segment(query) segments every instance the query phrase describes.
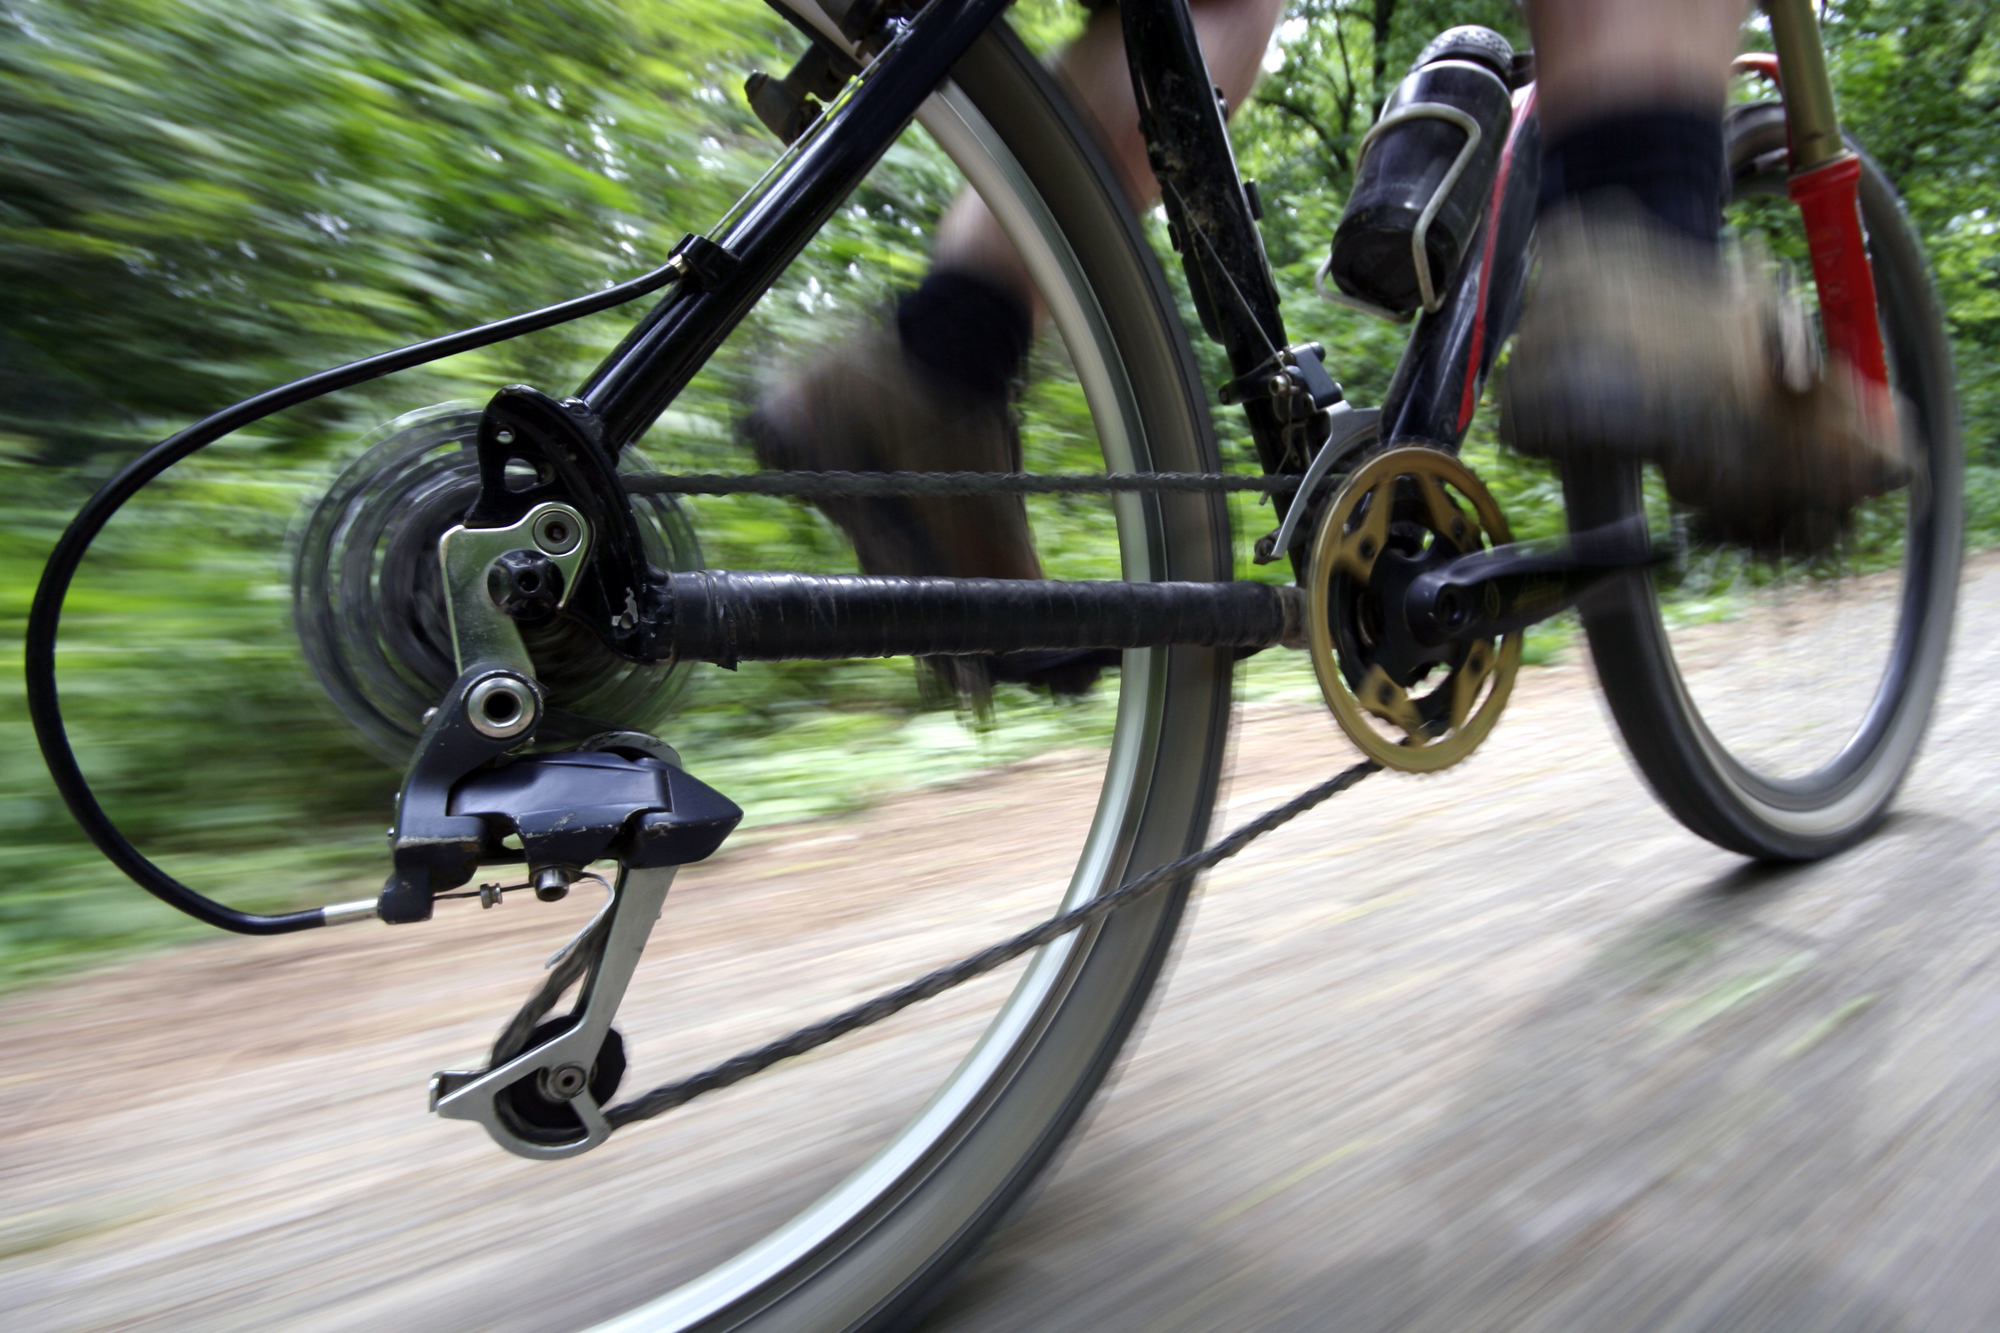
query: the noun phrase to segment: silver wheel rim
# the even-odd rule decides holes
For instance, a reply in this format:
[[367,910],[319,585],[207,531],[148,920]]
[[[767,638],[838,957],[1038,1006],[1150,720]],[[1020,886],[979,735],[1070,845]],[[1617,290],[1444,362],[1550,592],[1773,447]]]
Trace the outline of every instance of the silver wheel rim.
[[[597,1333],[630,1333],[726,1326],[749,1317],[832,1262],[894,1204],[911,1196],[1010,1082],[1063,1002],[1099,931],[1091,928],[1041,949],[971,1050],[923,1108],[852,1174],[785,1224],[704,1275],[597,1327]],[[988,204],[1026,263],[1068,350],[1111,470],[1144,470],[1151,464],[1138,453],[1145,432],[1132,385],[1115,355],[1112,331],[1073,249],[1017,159],[963,92],[949,84],[928,101],[918,118]],[[1160,718],[1166,705],[1165,651],[1126,653],[1111,748],[1093,821],[1061,904],[1065,907],[1089,900],[1122,880],[1157,750]],[[1144,496],[1115,497],[1122,571],[1127,580],[1162,578],[1163,555],[1148,538]],[[863,1317],[877,1300],[864,1281],[850,1293],[853,1318]],[[994,1182],[1004,1180],[1013,1162],[995,1162]]]
[[[1714,769],[1725,776],[1758,817],[1785,834],[1804,839],[1829,839],[1869,819],[1892,795],[1912,761],[1928,720],[1928,703],[1943,669],[1943,649],[1925,641],[1936,636],[1939,622],[1929,588],[1918,583],[1919,571],[1937,553],[1918,549],[1944,515],[1924,473],[1911,486],[1904,532],[1905,548],[1889,643],[1867,700],[1836,751],[1814,769],[1795,776],[1774,777],[1735,753],[1717,734],[1686,683],[1670,633],[1667,640],[1673,687],[1693,724],[1692,731]],[[1885,296],[1911,302],[1917,294],[1889,290],[1898,277],[1878,262],[1877,283]],[[1938,433],[1946,424],[1925,420],[1925,456],[1943,448]],[[1867,190],[1873,182],[1863,182],[1864,226],[1869,222]],[[1932,568],[1928,581],[1956,581]],[[1885,340],[1896,336],[1885,322]],[[1920,395],[1924,386],[1902,386]],[[1893,363],[1897,348],[1888,348]]]

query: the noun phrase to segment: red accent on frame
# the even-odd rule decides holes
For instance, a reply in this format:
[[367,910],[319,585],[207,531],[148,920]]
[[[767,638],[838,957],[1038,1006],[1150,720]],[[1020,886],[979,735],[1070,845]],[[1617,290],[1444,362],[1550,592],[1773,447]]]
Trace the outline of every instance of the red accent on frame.
[[1870,382],[1887,386],[1886,362],[1877,311],[1876,292],[1859,216],[1857,191],[1861,161],[1850,153],[1807,172],[1790,176],[1789,193],[1803,215],[1823,326],[1829,349]]
[[1529,85],[1515,109],[1509,133],[1503,149],[1486,212],[1487,223],[1480,269],[1478,303],[1463,386],[1457,430],[1462,433],[1470,424],[1476,405],[1477,384],[1489,311],[1489,285],[1494,259],[1501,207],[1511,171],[1514,153],[1520,131],[1534,110],[1537,93],[1536,85]]
[[1749,52],[1737,55],[1731,64],[1734,72],[1758,74],[1768,79],[1782,91],[1783,84],[1777,55],[1766,52]]

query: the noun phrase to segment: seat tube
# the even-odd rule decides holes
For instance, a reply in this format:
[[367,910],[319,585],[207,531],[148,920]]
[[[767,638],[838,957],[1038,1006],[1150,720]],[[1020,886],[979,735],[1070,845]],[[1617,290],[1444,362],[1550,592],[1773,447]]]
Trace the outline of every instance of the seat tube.
[[1863,377],[1877,384],[1887,384],[1886,358],[1877,315],[1875,287],[1858,211],[1859,158],[1845,146],[1839,127],[1824,50],[1812,0],[1762,0],[1770,19],[1779,66],[1790,148],[1789,194],[1802,212],[1828,347]]

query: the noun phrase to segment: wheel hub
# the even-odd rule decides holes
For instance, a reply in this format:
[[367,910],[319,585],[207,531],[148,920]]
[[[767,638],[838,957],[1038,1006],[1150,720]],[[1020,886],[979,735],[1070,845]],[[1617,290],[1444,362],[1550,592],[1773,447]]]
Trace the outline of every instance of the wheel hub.
[[[307,661],[336,706],[374,750],[393,763],[406,760],[422,730],[424,716],[458,677],[438,555],[439,538],[460,521],[480,489],[475,442],[482,411],[477,405],[447,404],[411,413],[383,426],[316,504],[301,529],[293,554],[294,623]],[[637,664],[612,654],[583,626],[560,615],[522,624],[522,632],[549,705],[537,733],[551,740],[577,740],[609,730],[653,731],[671,709],[692,668],[689,663]],[[640,495],[631,498],[650,563],[673,572],[701,569],[700,549],[684,511],[667,495]],[[626,470],[645,470],[627,451]]]

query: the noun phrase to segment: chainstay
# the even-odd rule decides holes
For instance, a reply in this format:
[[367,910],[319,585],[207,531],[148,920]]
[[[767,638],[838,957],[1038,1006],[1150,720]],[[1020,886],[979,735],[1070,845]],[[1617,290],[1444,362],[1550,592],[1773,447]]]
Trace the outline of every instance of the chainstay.
[[1302,480],[1300,476],[1173,472],[1153,473],[1055,474],[975,472],[929,472],[772,471],[746,474],[630,474],[621,478],[629,495],[759,495],[810,498],[817,497],[873,498],[997,494],[1090,494],[1239,492],[1281,494],[1297,491]]
[[1115,912],[1183,876],[1203,871],[1242,851],[1250,843],[1382,769],[1378,763],[1365,759],[1242,825],[1214,844],[1156,867],[1117,888],[1001,942],[827,1018],[607,1110],[604,1116],[613,1128],[653,1118],[714,1091],[728,1087],[785,1060],[808,1053],[844,1035],[882,1021],[911,1006],[934,997]]

